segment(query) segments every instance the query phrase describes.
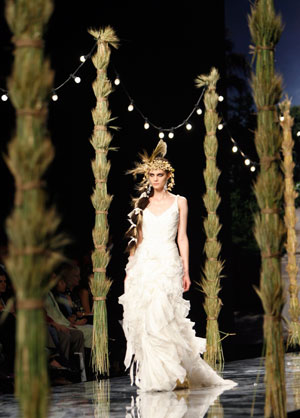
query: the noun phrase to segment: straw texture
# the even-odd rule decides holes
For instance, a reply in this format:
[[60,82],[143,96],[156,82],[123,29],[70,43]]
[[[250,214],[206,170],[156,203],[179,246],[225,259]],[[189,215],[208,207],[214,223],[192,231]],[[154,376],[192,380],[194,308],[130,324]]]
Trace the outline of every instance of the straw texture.
[[288,259],[286,270],[288,272],[290,284],[289,289],[290,296],[289,313],[291,319],[289,323],[289,332],[287,346],[296,347],[300,345],[300,324],[299,319],[300,311],[298,295],[299,289],[297,282],[297,278],[298,268],[296,260],[297,245],[296,228],[295,229],[297,220],[296,215],[295,200],[298,194],[296,193],[293,175],[295,164],[293,160],[293,155],[294,141],[292,137],[292,128],[294,121],[290,114],[291,101],[287,98],[279,104],[280,109],[284,119],[280,121],[283,133],[282,151],[283,155],[284,187],[285,214],[284,219],[287,232],[287,238],[286,247]]
[[204,227],[206,235],[206,240],[204,248],[207,257],[204,268],[203,276],[200,286],[205,295],[204,307],[207,317],[206,335],[207,345],[204,357],[207,362],[215,369],[222,370],[224,362],[221,341],[218,324],[218,318],[222,303],[218,295],[221,288],[220,283],[221,274],[223,267],[223,262],[220,258],[221,245],[217,238],[220,231],[221,227],[217,213],[217,209],[220,203],[220,197],[217,191],[217,185],[220,174],[220,171],[216,165],[216,160],[218,148],[218,143],[216,135],[217,126],[220,120],[216,110],[218,102],[218,95],[216,91],[216,85],[219,78],[219,72],[213,67],[209,75],[201,75],[196,80],[197,87],[207,86],[204,96],[205,112],[204,119],[206,130],[206,134],[204,142],[204,150],[206,158],[206,167],[204,171],[204,177],[206,188],[206,192],[203,197],[204,202],[207,212],[207,216],[204,221]]
[[62,258],[58,251],[66,242],[62,236],[55,234],[60,221],[54,208],[46,208],[47,195],[43,188],[43,176],[55,154],[46,128],[47,104],[50,94],[53,77],[48,60],[44,60],[42,34],[53,9],[52,0],[7,0],[6,5],[6,18],[13,35],[12,39],[15,45],[13,70],[8,82],[9,95],[16,112],[16,128],[9,146],[6,161],[15,179],[15,204],[12,212],[7,220],[6,227],[9,243],[9,255],[6,262],[16,293],[17,305],[17,322],[15,376],[15,393],[18,398],[23,416],[27,418],[41,418],[47,416],[49,390],[48,383],[46,349],[46,332],[43,305],[44,299],[53,284],[50,280],[50,275]]
[[91,282],[91,289],[94,299],[93,345],[92,346],[92,362],[94,370],[101,375],[105,374],[109,375],[108,335],[107,322],[106,298],[112,282],[106,276],[106,269],[110,259],[110,255],[107,249],[107,245],[109,233],[109,228],[107,218],[107,214],[112,198],[107,192],[107,179],[110,169],[110,163],[107,159],[107,155],[112,136],[109,130],[109,125],[112,120],[111,113],[108,106],[108,97],[112,90],[111,84],[107,77],[107,69],[110,59],[110,46],[118,48],[118,39],[110,26],[106,28],[98,30],[90,29],[89,33],[98,40],[98,44],[97,51],[91,59],[97,71],[97,76],[93,84],[93,89],[97,100],[96,105],[92,112],[94,127],[91,143],[95,150],[95,158],[92,163],[92,168],[95,179],[95,186],[93,194],[91,198],[95,211],[95,225],[93,231],[94,250],[92,256],[93,267],[94,273]]
[[265,417],[286,417],[286,400],[284,366],[284,350],[281,315],[284,302],[283,285],[281,275],[280,257],[282,252],[285,230],[284,224],[279,214],[282,200],[284,183],[280,168],[280,152],[282,140],[276,107],[281,97],[281,79],[274,71],[274,49],[279,40],[282,30],[281,18],[275,14],[273,0],[258,0],[252,8],[249,18],[249,27],[254,45],[253,50],[256,61],[256,70],[252,77],[252,84],[253,94],[257,110],[257,128],[255,134],[255,143],[260,162],[260,169],[254,189],[260,211],[255,216],[255,237],[261,252],[262,262],[260,281],[260,286],[258,291],[264,310],[264,338],[266,351],[265,364],[266,374]]

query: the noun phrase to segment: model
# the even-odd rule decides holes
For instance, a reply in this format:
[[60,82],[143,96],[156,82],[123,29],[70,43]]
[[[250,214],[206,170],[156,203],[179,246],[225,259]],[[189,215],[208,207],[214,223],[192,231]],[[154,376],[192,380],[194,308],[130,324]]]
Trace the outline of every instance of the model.
[[191,304],[181,296],[188,290],[191,283],[189,275],[189,245],[186,231],[188,210],[187,199],[171,193],[174,183],[174,170],[170,163],[164,158],[166,154],[166,145],[161,139],[151,157],[144,153],[141,157],[141,163],[137,163],[135,168],[128,172],[135,175],[142,174],[143,178],[139,186],[140,197],[134,201],[134,209],[129,215],[130,227],[128,231],[130,256],[126,267],[125,292],[118,300],[124,307],[123,327],[127,342],[127,350],[125,360],[125,366],[130,369],[131,380],[143,391],[169,391],[178,388],[223,385],[235,385],[233,381],[221,378],[199,355],[205,351],[205,339],[196,337],[192,322],[187,317]]

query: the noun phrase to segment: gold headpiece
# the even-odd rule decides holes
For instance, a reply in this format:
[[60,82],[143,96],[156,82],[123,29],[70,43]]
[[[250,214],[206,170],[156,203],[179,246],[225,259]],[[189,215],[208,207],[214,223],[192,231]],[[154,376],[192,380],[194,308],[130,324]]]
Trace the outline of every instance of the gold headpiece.
[[133,174],[135,177],[139,174],[143,174],[143,179],[138,186],[138,190],[142,193],[149,184],[149,172],[152,170],[157,170],[159,169],[167,172],[171,175],[169,176],[167,189],[171,191],[175,184],[174,177],[174,169],[168,161],[164,158],[167,152],[167,147],[166,143],[162,140],[160,140],[150,157],[144,150],[144,154],[139,154],[141,159],[141,163],[136,163],[135,168],[127,171],[128,174]]

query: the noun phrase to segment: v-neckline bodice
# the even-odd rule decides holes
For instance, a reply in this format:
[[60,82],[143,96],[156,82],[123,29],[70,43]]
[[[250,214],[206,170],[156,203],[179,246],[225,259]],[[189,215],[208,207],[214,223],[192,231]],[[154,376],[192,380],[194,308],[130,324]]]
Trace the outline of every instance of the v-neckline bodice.
[[165,209],[162,213],[158,214],[153,213],[147,206],[145,210],[147,209],[151,214],[152,215],[156,217],[159,217],[163,215],[171,209],[174,205],[177,200],[177,196],[175,196],[173,203],[166,209]]

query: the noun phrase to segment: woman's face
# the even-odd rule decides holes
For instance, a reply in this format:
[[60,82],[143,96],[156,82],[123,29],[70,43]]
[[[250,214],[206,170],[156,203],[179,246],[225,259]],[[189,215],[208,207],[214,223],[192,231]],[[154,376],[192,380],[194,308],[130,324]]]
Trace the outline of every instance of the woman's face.
[[158,190],[159,191],[163,189],[166,182],[169,177],[169,175],[167,172],[160,169],[156,169],[158,170],[151,170],[149,173],[149,180],[154,190]]
[[62,279],[60,279],[57,283],[56,288],[59,293],[64,293],[66,290],[66,284],[64,280]]
[[78,286],[81,278],[80,275],[80,269],[77,267],[75,267],[70,273],[69,279],[72,286],[74,287]]
[[0,293],[5,293],[6,289],[6,277],[3,275],[1,275],[0,278]]

